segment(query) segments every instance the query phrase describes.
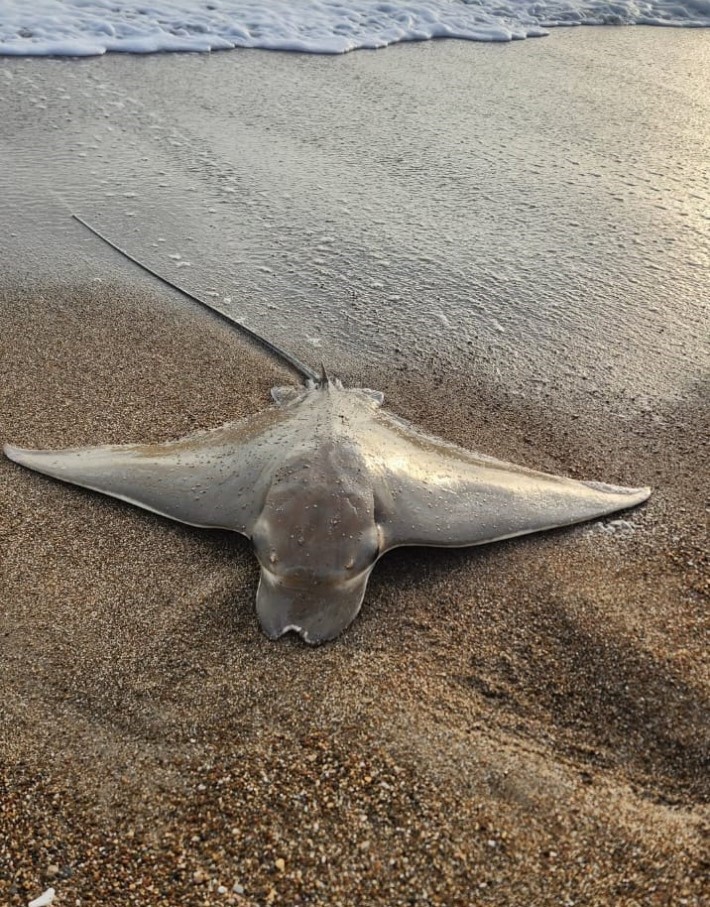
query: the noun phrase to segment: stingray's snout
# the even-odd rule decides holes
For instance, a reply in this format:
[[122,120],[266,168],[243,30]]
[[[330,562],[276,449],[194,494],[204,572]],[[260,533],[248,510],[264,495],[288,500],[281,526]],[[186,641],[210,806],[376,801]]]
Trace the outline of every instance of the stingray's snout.
[[262,567],[256,602],[258,616],[262,627],[267,636],[275,640],[289,631],[297,632],[308,644],[317,645],[334,638],[350,624],[360,610],[371,570],[344,579],[308,584],[301,573],[297,573],[293,578],[277,575]]

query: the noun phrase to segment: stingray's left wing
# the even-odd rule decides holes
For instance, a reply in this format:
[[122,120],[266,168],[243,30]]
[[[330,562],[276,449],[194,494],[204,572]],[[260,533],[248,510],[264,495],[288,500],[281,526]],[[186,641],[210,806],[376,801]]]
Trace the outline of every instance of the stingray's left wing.
[[627,488],[576,480],[535,471],[461,448],[425,434],[381,410],[373,421],[370,444],[371,458],[378,462],[375,497],[382,551],[405,545],[459,547],[470,546],[577,523],[636,505],[649,498],[650,488]]
[[29,450],[7,445],[3,451],[13,461],[49,476],[117,498],[164,516],[194,526],[227,529],[249,535],[260,510],[268,480],[268,468],[285,436],[277,429],[282,412],[275,406],[244,421],[226,424],[214,430],[196,433],[173,442],[79,448],[60,450]]

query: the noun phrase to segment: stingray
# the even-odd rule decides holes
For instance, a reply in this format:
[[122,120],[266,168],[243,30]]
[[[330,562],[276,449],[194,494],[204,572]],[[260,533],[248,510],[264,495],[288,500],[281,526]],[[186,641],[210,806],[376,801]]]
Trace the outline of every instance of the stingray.
[[[638,505],[650,496],[650,488],[628,488],[543,473],[455,445],[423,431],[382,407],[383,394],[370,389],[346,387],[323,368],[319,375],[272,344],[249,332],[292,364],[305,380],[302,386],[272,388],[273,405],[250,417],[172,441],[36,451],[6,444],[4,452],[14,462],[63,481],[105,494],[191,526],[235,531],[251,539],[261,571],[255,604],[263,631],[273,640],[292,630],[312,645],[333,639],[351,623],[360,610],[371,573],[381,555],[400,546],[469,547],[574,524]],[[140,266],[145,267],[83,221],[84,225]],[[152,271],[150,272],[191,298],[196,298]]]

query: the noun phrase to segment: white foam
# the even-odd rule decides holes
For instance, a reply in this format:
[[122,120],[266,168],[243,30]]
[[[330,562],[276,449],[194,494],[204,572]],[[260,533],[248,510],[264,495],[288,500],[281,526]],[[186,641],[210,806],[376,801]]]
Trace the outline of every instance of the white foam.
[[120,0],[0,0],[0,55],[54,55],[87,56],[113,51],[143,53],[178,51],[200,52],[238,47],[334,54],[361,48],[377,49],[397,42],[447,37],[483,41],[506,41],[544,35],[552,26],[588,24],[640,24],[710,27],[710,0],[499,0],[334,0]]

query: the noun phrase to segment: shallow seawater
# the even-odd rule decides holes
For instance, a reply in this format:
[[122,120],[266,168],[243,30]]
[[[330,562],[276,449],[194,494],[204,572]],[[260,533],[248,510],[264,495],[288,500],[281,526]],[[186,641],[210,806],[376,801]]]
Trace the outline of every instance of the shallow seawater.
[[706,306],[709,256],[708,85],[710,47],[700,31],[637,29],[559,30],[543,41],[499,45],[452,41],[402,45],[382,52],[330,57],[250,51],[204,56],[109,56],[97,59],[3,60],[0,64],[0,107],[21,108],[21,128],[5,140],[5,200],[16,228],[1,242],[9,256],[16,240],[37,250],[27,273],[72,277],[91,271],[99,279],[138,274],[69,220],[62,200],[147,263],[304,359],[350,376],[413,370],[425,382],[453,374],[499,376],[511,392],[531,397],[560,392],[570,400],[593,391],[637,412],[652,398],[678,396],[698,381],[708,365]]

